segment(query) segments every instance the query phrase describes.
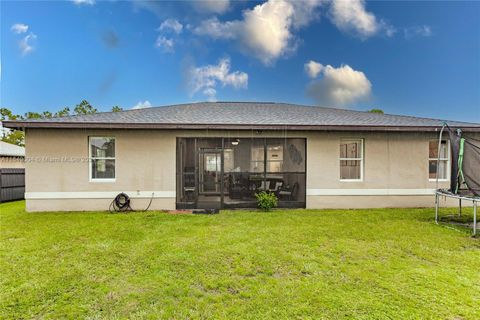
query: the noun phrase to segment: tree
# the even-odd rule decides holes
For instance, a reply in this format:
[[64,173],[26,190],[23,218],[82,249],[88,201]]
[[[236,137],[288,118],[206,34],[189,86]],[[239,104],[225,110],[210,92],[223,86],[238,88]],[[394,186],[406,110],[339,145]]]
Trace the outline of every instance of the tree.
[[93,114],[97,112],[97,109],[92,106],[91,106],[89,102],[85,100],[82,100],[74,109],[75,114],[80,115],[82,115]]
[[7,120],[15,120],[19,118],[19,116],[12,113],[12,111],[7,108],[0,108],[0,121]]
[[[15,144],[20,146],[24,146],[24,132],[19,130],[12,130],[1,127],[2,135],[1,140],[5,142]],[[0,108],[0,119],[1,121],[8,120],[16,120],[21,119],[21,116],[13,114],[13,112],[7,108]]]
[[8,132],[5,132],[4,130],[4,134],[2,138],[1,139],[2,141],[20,146],[24,146],[24,132],[19,130],[8,130]]
[[123,111],[123,108],[122,108],[118,106],[113,106],[111,111],[114,112],[118,112]]
[[40,117],[45,118],[52,118],[53,116],[53,114],[49,111],[44,111],[43,113],[42,111],[42,116]]
[[373,108],[373,109],[366,111],[372,113],[384,114],[384,111],[381,109]]
[[[45,119],[55,117],[64,117],[70,115],[70,107],[66,107],[54,113],[49,111],[37,112],[26,112],[23,116],[15,115],[12,111],[7,108],[0,108],[0,121],[7,120],[35,119]],[[20,146],[24,146],[24,131],[6,129],[0,126],[1,132],[1,140],[6,142],[15,144]],[[74,109],[75,114],[80,115],[97,113],[97,109],[91,106],[89,102],[83,99]],[[116,106],[111,109],[115,112],[123,110],[121,108]]]
[[26,114],[25,112],[24,118],[27,119],[41,119],[43,117],[41,113],[35,112],[27,112]]
[[70,114],[70,108],[68,107],[66,107],[58,111],[54,114],[54,117],[62,117],[69,116]]

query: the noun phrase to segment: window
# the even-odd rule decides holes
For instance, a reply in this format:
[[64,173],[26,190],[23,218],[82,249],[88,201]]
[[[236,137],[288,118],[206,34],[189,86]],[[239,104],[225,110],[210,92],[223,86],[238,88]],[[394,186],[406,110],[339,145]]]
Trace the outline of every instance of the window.
[[[449,154],[450,154],[448,142],[442,139],[440,147],[440,158],[438,162],[438,168],[439,180],[448,180],[449,170]],[[429,143],[429,180],[436,180],[437,165],[438,155],[438,140],[431,140]]]
[[93,181],[115,181],[115,138],[109,137],[90,137],[89,139],[90,180]]
[[265,170],[269,173],[278,173],[283,171],[283,145],[279,144],[275,144],[271,145],[269,144],[267,147],[267,170]]
[[251,172],[259,172],[259,173],[264,171],[264,148],[263,141],[258,141],[254,140],[251,147],[251,155],[250,168]]
[[361,181],[363,178],[363,142],[362,138],[357,140],[341,140],[340,145],[340,180],[349,181]]

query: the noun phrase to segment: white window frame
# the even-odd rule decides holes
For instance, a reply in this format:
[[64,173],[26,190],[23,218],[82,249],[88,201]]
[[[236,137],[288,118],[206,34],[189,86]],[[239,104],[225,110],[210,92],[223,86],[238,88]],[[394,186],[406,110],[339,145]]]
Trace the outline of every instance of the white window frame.
[[[89,156],[88,160],[89,170],[89,182],[100,183],[111,183],[116,181],[117,173],[116,159],[117,155],[116,146],[116,137],[112,136],[89,136],[88,139],[88,152]],[[114,149],[115,157],[99,157],[94,159],[108,160],[113,160],[115,161],[115,165],[114,170],[115,178],[93,178],[92,175],[92,161],[94,158],[92,156],[91,149],[91,140],[97,138],[106,138],[113,139],[115,142]]]
[[346,141],[356,142],[360,142],[361,150],[361,157],[359,158],[344,158],[340,157],[340,149],[339,152],[339,159],[338,163],[339,165],[339,169],[338,171],[340,175],[341,165],[340,167],[341,161],[360,161],[360,178],[358,179],[341,179],[341,176],[339,180],[341,182],[363,182],[364,176],[364,144],[364,139],[362,138],[341,138],[339,142],[338,146],[341,146],[342,142],[348,142]]
[[[447,139],[442,139],[442,141],[446,141],[447,153],[447,158],[441,158],[438,160],[442,161],[446,161],[447,163],[447,168],[446,177],[448,178],[442,179],[438,179],[439,183],[440,182],[446,182],[450,181],[451,167],[451,163],[450,165],[451,158],[450,141]],[[430,183],[431,182],[436,182],[438,180],[434,178],[433,179],[429,177],[429,169],[430,161],[436,161],[439,159],[437,158],[430,158],[429,149],[428,150],[427,175]],[[437,154],[438,152],[438,139],[430,139],[428,143],[428,149],[430,145],[430,142],[435,141],[437,146]]]

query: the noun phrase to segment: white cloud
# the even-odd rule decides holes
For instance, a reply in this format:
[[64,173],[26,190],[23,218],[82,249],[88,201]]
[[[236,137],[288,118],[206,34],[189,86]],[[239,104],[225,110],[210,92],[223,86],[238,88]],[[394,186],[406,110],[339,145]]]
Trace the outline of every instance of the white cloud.
[[404,28],[404,36],[406,39],[410,39],[414,37],[429,37],[433,34],[432,33],[430,26],[425,25],[421,26],[417,26],[406,28]]
[[337,107],[341,107],[350,105],[360,101],[363,101],[369,98],[371,94],[371,83],[363,72],[352,69],[349,65],[345,65],[335,68],[330,65],[320,65],[320,72],[321,78],[312,82],[309,86],[307,90],[308,95],[314,99],[318,105]]
[[198,35],[204,35],[209,36],[215,39],[232,39],[238,36],[239,32],[239,27],[240,25],[238,21],[221,22],[215,17],[208,19],[201,22],[200,25],[193,29],[193,32]]
[[27,32],[29,28],[29,26],[25,24],[19,23],[18,23],[11,26],[11,31],[17,34],[19,34]]
[[37,37],[34,33],[31,32],[19,41],[19,47],[21,51],[22,55],[26,55],[30,53],[34,50],[34,47],[32,43],[33,42],[35,41]]
[[178,20],[174,19],[166,19],[168,20],[163,21],[159,28],[158,27],[158,31],[171,31],[177,34],[179,34],[182,32],[183,28],[183,26]]
[[304,65],[305,70],[309,77],[313,79],[314,78],[316,78],[323,68],[323,65],[315,61],[311,60],[309,62]]
[[319,18],[319,13],[317,9],[323,4],[328,2],[328,0],[291,0],[291,2],[294,7],[293,23],[296,28],[307,26],[310,22],[314,20]]
[[79,5],[93,5],[95,4],[95,0],[71,0],[74,4]]
[[169,53],[173,53],[174,51],[174,43],[173,39],[169,39],[163,36],[159,35],[156,40],[155,45],[155,47],[162,49],[164,52]]
[[222,87],[229,86],[233,87],[235,89],[245,89],[248,85],[248,73],[238,71],[230,72],[231,62],[230,64],[230,59],[226,58],[225,59],[221,59],[217,65],[209,65],[198,67],[193,66],[189,68],[187,76],[188,78],[188,83],[191,95],[201,92],[211,101],[215,101],[217,92],[216,89],[217,85],[221,85]]
[[352,0],[348,1],[344,0],[332,0],[329,12],[329,16],[332,22],[342,31],[348,33],[352,33],[362,38],[368,38],[382,31],[384,31],[387,36],[391,36],[395,33],[395,29],[382,20],[378,21],[373,13],[366,11],[365,4],[365,0]]
[[133,109],[139,109],[148,108],[152,107],[151,103],[147,100],[143,101],[139,101],[136,105],[131,108]]
[[257,5],[252,9],[248,9],[243,12],[243,20],[238,20],[221,22],[216,18],[212,18],[204,21],[193,31],[198,35],[206,35],[216,39],[229,39],[238,41],[240,47],[245,53],[252,54],[259,59],[265,64],[270,64],[280,57],[292,52],[296,50],[296,42],[295,31],[299,28],[307,25],[314,19],[318,17],[316,9],[322,4],[322,0],[305,0],[301,1],[279,0],[269,0],[267,2]]
[[202,13],[206,13],[221,14],[227,12],[230,7],[230,0],[203,0],[199,1],[194,1],[193,4],[194,6],[197,10],[198,11]]

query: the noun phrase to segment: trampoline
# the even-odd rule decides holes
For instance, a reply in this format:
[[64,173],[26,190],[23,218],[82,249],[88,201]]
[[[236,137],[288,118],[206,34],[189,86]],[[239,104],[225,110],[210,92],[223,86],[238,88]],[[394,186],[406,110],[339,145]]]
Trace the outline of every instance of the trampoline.
[[[466,135],[461,130],[449,128],[448,124],[444,123],[440,132],[438,147],[436,173],[435,212],[435,222],[439,224],[439,198],[444,197],[458,199],[459,207],[459,215],[461,214],[462,206],[462,201],[467,201],[472,202],[473,210],[473,221],[472,232],[475,237],[477,234],[477,207],[480,200],[480,140]],[[448,132],[452,158],[452,164],[450,180],[450,187],[447,189],[439,189],[438,184],[440,155],[440,151],[443,134],[446,128]]]

